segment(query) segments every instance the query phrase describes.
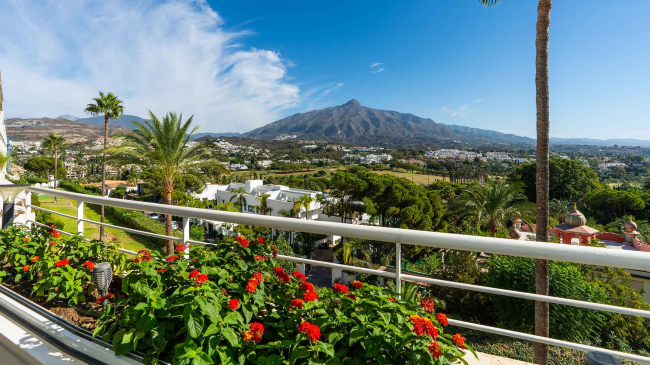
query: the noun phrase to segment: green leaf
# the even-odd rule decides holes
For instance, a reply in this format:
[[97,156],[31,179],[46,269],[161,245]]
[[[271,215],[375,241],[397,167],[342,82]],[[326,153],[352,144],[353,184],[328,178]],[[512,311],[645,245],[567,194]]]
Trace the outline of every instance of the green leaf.
[[318,345],[319,350],[323,352],[327,355],[331,357],[333,357],[335,356],[334,347],[332,344],[327,343],[319,342],[319,347]]
[[308,358],[310,354],[308,349],[304,346],[300,346],[291,352],[290,360],[289,361],[289,365],[293,365],[298,359],[303,358]]
[[349,341],[349,345],[351,346],[364,336],[365,332],[364,330],[357,327],[356,327],[350,332]]
[[218,325],[213,323],[211,324],[210,324],[203,335],[205,337],[211,336],[211,335],[219,333],[220,329],[220,327],[216,326]]
[[243,322],[243,319],[239,313],[235,311],[231,311],[224,319],[224,322],[227,324],[235,325],[236,324],[239,322]]
[[329,335],[328,342],[333,345],[345,336],[342,333],[338,332],[333,332]]
[[390,314],[383,312],[378,312],[379,315],[387,326],[390,322],[390,318],[391,318]]
[[147,312],[139,319],[136,325],[136,329],[143,332],[148,332],[152,330],[157,324],[157,322],[156,318],[152,312]]
[[164,323],[160,323],[156,328],[152,330],[151,335],[151,341],[152,345],[157,352],[162,352],[165,348],[167,342],[164,335],[165,333],[165,327]]
[[232,328],[228,327],[225,327],[221,332],[222,336],[229,342],[231,346],[235,347],[239,347],[240,343],[239,338],[235,333]]
[[371,338],[367,337],[360,342],[366,351],[365,357],[367,358],[371,358],[375,357],[379,354],[380,350],[379,346],[377,346],[375,342],[376,341]]
[[192,361],[191,365],[210,365],[214,363],[208,354],[204,352],[201,352],[197,354],[197,355]]
[[201,307],[201,309],[202,313],[208,317],[211,322],[215,323],[219,323],[221,320],[221,318],[218,313],[217,310],[214,305],[210,303],[206,303],[205,305]]
[[187,331],[189,336],[193,338],[196,338],[200,336],[203,330],[204,322],[204,318],[199,316],[192,312],[192,306],[186,306],[183,313],[183,318],[185,322]]
[[266,361],[266,365],[279,365],[283,363],[285,358],[282,356],[275,354],[273,354],[268,357]]

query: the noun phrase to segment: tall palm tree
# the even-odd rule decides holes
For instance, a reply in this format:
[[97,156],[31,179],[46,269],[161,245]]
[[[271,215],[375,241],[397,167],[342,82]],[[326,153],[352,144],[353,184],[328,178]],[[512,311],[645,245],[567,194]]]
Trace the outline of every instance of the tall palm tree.
[[305,195],[297,199],[294,203],[294,207],[293,209],[299,212],[302,208],[304,208],[306,213],[305,214],[306,221],[309,217],[309,213],[311,206],[311,204],[317,200],[318,199],[314,198],[307,194],[305,194]]
[[[200,181],[204,181],[200,170],[216,162],[210,158],[209,150],[211,146],[207,143],[202,143],[190,146],[189,142],[199,126],[190,129],[193,120],[193,116],[183,122],[182,116],[172,112],[168,113],[161,121],[149,110],[149,119],[142,122],[132,122],[136,129],[130,134],[123,136],[124,144],[107,151],[117,160],[155,170],[161,175],[164,195],[166,204],[172,205],[172,193],[174,189],[174,178],[180,173],[194,177]],[[173,236],[172,217],[169,213],[166,217],[166,236]],[[174,253],[174,243],[171,239],[166,241],[166,250],[169,255]]]
[[[103,196],[108,192],[105,185],[106,177],[106,152],[107,144],[108,126],[109,118],[115,119],[119,119],[123,112],[124,108],[121,101],[112,93],[105,94],[100,91],[99,93],[99,97],[93,99],[93,103],[88,104],[85,110],[85,112],[94,116],[103,115],[104,117],[104,135],[102,159],[102,172],[101,195]],[[105,220],[104,206],[102,204],[101,209],[101,223]],[[104,240],[104,226],[100,226],[100,240]]]
[[246,200],[245,195],[249,195],[248,193],[243,190],[243,188],[239,188],[232,191],[230,192],[236,194],[232,196],[231,197],[230,201],[236,200],[239,206],[242,213],[244,212],[244,208],[246,204]]
[[[536,166],[537,171],[536,182],[536,240],[542,242],[548,242],[549,236],[549,138],[550,115],[549,108],[548,55],[550,16],[552,5],[552,0],[538,0],[536,35],[536,74],[535,81],[536,85],[537,133]],[[535,301],[535,335],[549,337],[549,304],[545,302]],[[536,264],[536,293],[542,295],[549,295],[549,267],[548,260],[537,259]],[[536,364],[547,364],[549,349],[548,344],[534,343],[534,359]],[[497,5],[501,0],[479,0],[485,6]]]
[[475,181],[470,184],[466,190],[467,195],[458,200],[456,204],[466,212],[476,215],[479,224],[486,226],[492,237],[496,237],[496,234],[499,229],[505,227],[508,221],[520,215],[523,208],[522,203],[526,201],[525,195],[521,186],[517,184],[507,184],[504,179],[496,180],[489,179],[484,186]]
[[[43,148],[53,153],[55,161],[54,168],[54,182],[53,189],[57,189],[58,169],[58,158],[59,152],[63,150],[66,146],[66,141],[64,137],[56,135],[55,133],[52,133],[43,140],[42,144]],[[58,201],[55,195],[53,199],[54,204]]]
[[260,203],[260,207],[259,208],[262,215],[270,214],[272,210],[268,205],[268,198],[272,195],[268,194],[262,194],[261,196],[256,199],[261,202]]

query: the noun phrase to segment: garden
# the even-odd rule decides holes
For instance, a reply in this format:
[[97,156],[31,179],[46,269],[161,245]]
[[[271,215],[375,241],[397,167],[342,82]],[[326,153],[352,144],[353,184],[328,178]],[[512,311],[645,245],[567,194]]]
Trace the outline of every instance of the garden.
[[[136,256],[127,256],[114,245],[105,245],[98,241],[88,241],[78,236],[63,241],[55,229],[14,227],[0,232],[0,254],[3,264],[0,274],[2,284],[56,313],[77,312],[63,317],[93,331],[94,336],[112,344],[116,355],[134,352],[142,354],[146,363],[202,364],[444,364],[464,362],[465,350],[474,353],[461,334],[447,331],[447,315],[438,312],[433,300],[426,296],[416,296],[412,299],[400,299],[394,291],[354,280],[350,285],[336,284],[333,289],[315,287],[289,262],[278,260],[276,244],[263,237],[242,236],[227,238],[215,245],[190,247],[188,255],[183,244],[176,246],[176,254],[164,255],[156,251],[141,250]],[[108,261],[115,275],[107,293],[102,293],[94,287],[92,275],[95,264]]]

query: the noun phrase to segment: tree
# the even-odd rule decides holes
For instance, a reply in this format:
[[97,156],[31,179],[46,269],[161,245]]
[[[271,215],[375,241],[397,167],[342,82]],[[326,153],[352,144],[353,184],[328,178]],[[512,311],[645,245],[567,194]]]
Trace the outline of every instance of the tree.
[[246,204],[246,200],[245,195],[249,195],[248,193],[243,190],[241,187],[230,192],[235,194],[231,197],[230,201],[236,200],[238,205],[240,206],[240,209],[242,213],[244,212],[244,208]]
[[271,209],[268,205],[268,198],[272,195],[268,194],[262,194],[261,196],[256,199],[261,202],[260,203],[260,213],[263,215],[270,214],[272,211],[272,207]]
[[565,200],[554,199],[549,202],[549,210],[552,215],[557,218],[560,223],[563,221],[563,217],[573,208],[575,203]]
[[316,198],[314,198],[307,194],[303,195],[305,196],[299,198],[294,202],[294,206],[293,209],[299,212],[303,207],[305,210],[305,219],[308,220],[309,218],[309,211],[312,203],[316,201]]
[[646,206],[644,199],[629,191],[624,191],[608,189],[603,189],[589,193],[584,199],[589,211],[589,216],[598,219],[602,224],[606,224],[620,217],[630,214],[634,215],[641,212]]
[[[597,174],[592,170],[581,162],[576,160],[570,160],[554,157],[549,160],[549,168],[551,179],[549,186],[549,200],[566,200],[572,202],[577,202],[590,192],[601,188]],[[510,174],[509,179],[513,181],[521,181],[527,198],[531,201],[536,201],[536,176],[537,162],[523,163]]]
[[341,218],[341,222],[346,222],[346,219],[351,215],[355,201],[360,200],[360,196],[367,187],[367,183],[354,174],[347,171],[340,171],[335,173],[331,180],[331,188],[330,195],[336,200],[337,212]]
[[[535,181],[537,181],[535,198],[537,210],[536,219],[536,241],[548,242],[549,236],[549,205],[550,193],[549,136],[550,115],[549,106],[548,55],[550,16],[552,5],[552,0],[539,0],[538,5],[536,32],[536,74],[535,81],[536,87],[537,131],[536,168]],[[535,335],[549,337],[549,303],[536,301],[535,306]],[[549,295],[549,269],[547,260],[536,260],[536,293],[542,295]],[[535,360],[536,364],[547,364],[549,349],[548,344],[534,343]],[[501,0],[480,0],[484,6],[490,6],[498,4]]]
[[[24,166],[25,170],[29,171],[40,177],[48,178],[49,172],[53,170],[55,165],[55,161],[53,157],[38,156],[34,156],[36,157],[31,157],[25,162]],[[66,172],[61,161],[57,161],[57,178],[63,178],[66,176]]]
[[[57,189],[58,169],[58,155],[60,150],[64,149],[66,145],[64,137],[58,136],[54,133],[53,133],[46,137],[42,143],[42,147],[54,153],[54,182],[53,189]],[[53,199],[54,204],[58,201],[55,195]]]
[[[210,157],[209,150],[211,146],[207,143],[201,143],[190,146],[189,143],[193,135],[199,127],[190,128],[193,120],[193,115],[184,122],[181,115],[172,112],[168,113],[161,121],[149,110],[150,119],[143,122],[132,122],[136,128],[133,132],[122,137],[125,141],[122,145],[110,150],[116,160],[149,168],[157,171],[162,175],[163,189],[166,204],[172,205],[172,193],[174,189],[174,179],[181,171],[185,176],[192,175],[197,179],[203,180],[200,169],[215,162]],[[166,236],[172,236],[172,216],[168,214],[166,218]],[[166,245],[167,254],[174,254],[174,244],[173,240],[167,240]]]
[[[106,187],[105,183],[106,177],[106,154],[108,131],[108,126],[109,118],[115,119],[119,119],[123,112],[124,108],[121,101],[112,93],[105,94],[100,91],[98,98],[93,98],[94,103],[89,103],[85,109],[85,112],[94,116],[100,115],[104,114],[104,135],[102,159],[102,180],[100,193],[103,197],[106,193]],[[101,223],[105,220],[104,206],[101,204]],[[100,240],[104,241],[104,226],[100,226]]]

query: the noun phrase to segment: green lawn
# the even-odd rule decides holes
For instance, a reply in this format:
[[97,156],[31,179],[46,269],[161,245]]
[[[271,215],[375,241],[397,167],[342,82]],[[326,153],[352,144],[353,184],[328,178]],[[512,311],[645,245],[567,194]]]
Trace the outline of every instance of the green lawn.
[[[138,241],[141,236],[125,232],[121,230],[107,227],[105,230],[105,241],[117,243],[123,248],[129,250],[136,251],[147,248],[144,244]],[[66,199],[58,198],[57,203],[53,203],[53,196],[40,194],[39,200],[43,208],[74,216],[77,215],[76,202]],[[91,239],[99,239],[99,225],[84,222],[84,237]],[[100,221],[99,207],[86,204],[84,207],[84,218],[89,220]],[[67,217],[57,216],[58,220],[62,221],[65,225],[64,231],[72,233],[76,233],[76,220]],[[124,226],[114,217],[108,214],[104,217],[106,223],[118,226]]]

